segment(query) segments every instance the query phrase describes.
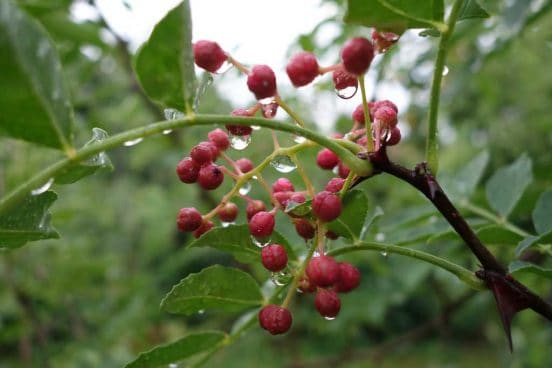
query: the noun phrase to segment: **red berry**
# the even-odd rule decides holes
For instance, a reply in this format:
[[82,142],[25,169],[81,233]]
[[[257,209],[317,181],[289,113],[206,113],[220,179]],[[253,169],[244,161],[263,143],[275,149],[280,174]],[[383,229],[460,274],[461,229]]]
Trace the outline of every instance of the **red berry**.
[[246,173],[252,170],[253,170],[254,166],[252,161],[246,158],[240,158],[235,162],[238,167],[242,173]]
[[294,222],[295,228],[298,234],[303,238],[307,240],[307,239],[311,239],[314,237],[315,233],[315,229],[311,222],[306,219],[300,218],[294,220]]
[[221,221],[229,223],[235,221],[236,218],[238,214],[238,207],[235,203],[229,202],[223,206],[219,209],[217,213],[219,218]]
[[198,210],[194,208],[180,208],[177,218],[177,226],[180,231],[185,231],[185,232],[198,230],[197,229],[202,225],[203,221],[202,216]]
[[313,81],[318,74],[319,66],[316,57],[311,53],[302,51],[296,54],[291,58],[287,65],[286,71],[292,83],[295,87],[299,87],[304,86],[308,84]]
[[346,42],[341,51],[341,56],[344,67],[348,72],[357,76],[365,73],[369,67],[374,56],[374,51],[372,43],[367,38],[357,37]]
[[292,316],[288,309],[275,305],[267,305],[261,309],[258,315],[259,322],[261,327],[269,332],[273,335],[282,334],[288,331],[292,324]]
[[214,224],[212,221],[208,220],[204,221],[203,221],[201,225],[198,229],[194,231],[193,235],[195,238],[199,238],[200,237],[205,233],[209,231],[209,230],[213,228]]
[[384,106],[392,108],[396,113],[398,113],[398,109],[396,105],[392,102],[389,100],[380,100],[382,101],[378,101],[370,103],[369,104],[370,114],[374,116],[375,111],[381,107],[385,107]]
[[193,50],[195,63],[200,67],[208,71],[213,73],[217,71],[222,65],[227,58],[224,52],[220,46],[216,42],[201,40],[193,44]]
[[345,180],[342,178],[332,178],[327,184],[325,188],[325,190],[329,192],[336,193],[340,191],[343,187]]
[[315,299],[315,304],[316,308],[320,314],[324,317],[333,318],[337,316],[340,310],[341,304],[340,299],[338,295],[335,291],[331,290],[322,289],[318,289]]
[[222,171],[221,171],[219,167],[211,163],[205,165],[200,168],[197,181],[202,188],[208,190],[212,190],[217,188],[222,183],[224,179],[224,175]]
[[360,282],[360,278],[361,274],[357,268],[351,264],[346,262],[339,263],[340,275],[339,279],[335,285],[336,291],[341,292],[348,292],[354,289],[358,286]]
[[219,156],[220,152],[218,148],[213,142],[209,141],[203,141],[197,144],[200,145],[205,146],[211,151],[212,159],[214,162],[218,156]]
[[212,153],[212,151],[210,147],[204,144],[198,144],[191,149],[190,155],[195,164],[199,166],[211,162],[213,158]]
[[333,285],[339,280],[340,274],[340,269],[338,264],[335,259],[329,256],[318,256],[311,259],[306,269],[306,273],[310,281],[317,286],[322,287],[328,287]]
[[340,197],[333,193],[326,191],[322,191],[314,196],[312,203],[312,211],[316,217],[323,221],[331,221],[337,218],[340,214],[342,209],[341,205],[341,201]]
[[345,165],[341,162],[338,165],[338,174],[341,178],[346,179],[348,176],[350,172],[350,169]]
[[189,157],[186,157],[179,162],[176,168],[177,174],[181,181],[185,183],[193,183],[197,181],[199,170],[199,166],[195,164],[193,160]]
[[267,237],[271,235],[274,229],[275,223],[275,219],[273,214],[269,212],[264,211],[260,211],[253,216],[249,222],[249,229],[252,236],[259,237]]
[[395,126],[390,130],[388,140],[387,138],[386,144],[387,146],[391,146],[395,145],[400,142],[401,138],[401,133],[399,128],[397,127],[399,126]]
[[252,200],[250,201],[249,201],[246,207],[246,213],[248,221],[251,220],[252,217],[259,212],[267,210],[266,209],[266,207],[264,203],[260,200]]
[[218,149],[222,151],[226,150],[229,146],[230,145],[229,138],[226,132],[218,128],[208,133],[208,138]]
[[339,161],[339,157],[332,151],[327,148],[324,148],[318,152],[317,156],[316,161],[319,167],[326,170],[330,170],[337,165]]
[[334,232],[329,230],[325,234],[326,237],[331,240],[335,240],[339,238],[339,235]]
[[289,200],[292,202],[299,203],[304,203],[306,200],[305,196],[301,193],[295,192],[296,193],[292,193]]
[[361,137],[355,142],[359,145],[363,147],[366,147],[367,141],[367,136],[365,135]]
[[311,293],[315,291],[316,291],[316,285],[315,285],[309,281],[308,277],[304,276],[299,280],[297,288],[302,292],[307,293]]
[[280,192],[290,191],[293,192],[294,188],[293,184],[289,179],[285,178],[280,178],[276,180],[276,181],[272,186],[273,193]]
[[360,104],[355,109],[352,114],[352,120],[360,124],[365,124],[365,118],[364,113],[363,106],[364,105]]
[[287,253],[284,247],[278,244],[271,244],[261,249],[261,260],[264,267],[270,271],[275,272],[281,271],[286,267],[288,260]]
[[387,127],[394,127],[397,123],[397,113],[391,106],[383,105],[375,109],[373,116],[375,121]]
[[[232,125],[226,125],[227,130],[233,135],[236,136],[244,136],[249,135],[252,133],[252,129],[250,126]],[[232,111],[230,115],[236,116],[251,117],[252,115],[248,110],[239,108]]]
[[279,192],[273,193],[273,196],[280,205],[285,209],[285,208],[290,200],[291,196],[293,192],[287,191],[285,192]]
[[260,100],[266,98],[274,96],[276,93],[276,78],[274,73],[270,67],[266,65],[255,65],[251,70],[248,76],[247,81],[247,85],[250,91],[255,95],[256,99]]
[[349,73],[341,66],[333,71],[332,75],[334,86],[336,90],[342,90],[349,87],[358,87],[358,82],[357,77]]

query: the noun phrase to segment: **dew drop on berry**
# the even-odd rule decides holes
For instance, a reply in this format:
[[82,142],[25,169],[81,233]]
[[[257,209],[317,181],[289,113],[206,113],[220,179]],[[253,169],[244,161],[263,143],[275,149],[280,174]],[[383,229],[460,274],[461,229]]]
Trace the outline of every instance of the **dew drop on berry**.
[[165,108],[163,112],[166,120],[176,120],[183,119],[185,116],[186,115],[182,112],[178,110],[171,108]]
[[342,99],[350,99],[356,95],[358,88],[357,86],[351,86],[343,89],[336,89],[335,91],[337,96]]
[[229,133],[230,145],[231,147],[236,150],[240,151],[246,149],[249,145],[251,141],[251,137],[250,135],[238,136],[230,134]]
[[281,173],[289,173],[295,170],[296,166],[289,156],[285,155],[277,155],[271,162],[271,164],[275,169],[276,170]]
[[250,192],[251,188],[252,187],[250,182],[245,182],[239,189],[239,194],[242,195],[246,195]]
[[124,142],[123,145],[127,147],[135,146],[136,145],[143,141],[143,138],[141,137],[133,140],[129,140]]
[[54,178],[50,178],[46,183],[39,187],[31,191],[31,195],[35,196],[38,195],[39,195],[47,191],[51,187],[54,182]]
[[324,319],[330,321],[335,320],[336,317],[333,317],[325,316]]
[[252,241],[257,247],[262,248],[266,247],[267,245],[271,244],[271,241],[270,237],[256,237],[252,235],[251,234],[251,239]]

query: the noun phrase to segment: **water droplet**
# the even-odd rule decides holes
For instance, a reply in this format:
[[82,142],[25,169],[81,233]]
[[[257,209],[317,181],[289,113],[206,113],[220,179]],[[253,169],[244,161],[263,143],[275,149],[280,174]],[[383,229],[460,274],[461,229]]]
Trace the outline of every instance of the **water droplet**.
[[272,101],[271,102],[266,104],[262,104],[261,107],[262,114],[266,119],[270,119],[274,118],[277,112],[279,106],[276,102]]
[[299,143],[297,144],[301,144],[305,142],[306,142],[307,139],[305,137],[298,135],[294,135],[294,139],[293,137],[294,142]]
[[252,187],[250,182],[245,182],[239,189],[239,194],[242,195],[247,195],[250,191]]
[[31,195],[39,195],[45,192],[51,187],[54,182],[54,178],[50,178],[46,183],[39,187],[31,191]]
[[204,309],[200,309],[200,311],[199,309],[197,313],[201,315],[205,313],[205,310]]
[[289,173],[295,170],[296,166],[289,156],[285,155],[278,155],[271,161],[271,165],[279,172],[284,173]]
[[271,242],[271,241],[270,237],[266,237],[258,238],[254,236],[251,236],[251,238],[253,242],[257,247],[262,248],[270,244]]
[[168,363],[168,368],[177,368],[180,366],[176,363],[170,363],[169,365]]
[[380,253],[383,257],[387,257],[388,256],[388,252],[384,251],[380,252]]
[[260,130],[261,128],[261,127],[256,125],[252,125],[251,128],[256,131]]
[[335,175],[339,175],[339,166],[337,165],[332,169],[332,173]]
[[445,65],[442,72],[442,75],[445,76],[449,73],[449,68]]
[[299,289],[301,288],[296,288],[296,292],[300,294],[303,294],[304,293],[303,290]]
[[313,254],[313,257],[311,258],[319,257],[320,255],[321,254],[317,251],[316,250]]
[[[82,162],[83,165],[100,166],[111,166],[111,162],[107,154],[103,151]],[[94,127],[92,130],[92,138],[84,145],[85,147],[89,145],[98,143],[103,141],[108,138],[108,133],[104,130],[100,128]]]
[[182,119],[186,116],[180,111],[172,108],[168,108],[163,110],[164,114],[166,120],[177,120]]
[[238,136],[230,134],[229,136],[230,140],[230,146],[234,149],[240,151],[246,149],[249,145],[251,141],[251,137],[250,135],[242,136]]
[[221,221],[221,226],[224,228],[229,227],[227,226],[233,225],[236,223],[234,222],[227,222]]
[[383,233],[377,233],[375,237],[376,241],[381,242],[383,242],[385,239],[385,234]]
[[356,86],[350,86],[352,87],[347,87],[343,89],[338,90],[336,89],[335,91],[338,97],[342,98],[343,99],[349,99],[356,95],[356,91],[357,93],[358,87]]
[[205,72],[203,74],[198,87],[197,88],[195,97],[192,106],[193,111],[197,113],[199,106],[201,98],[202,98],[210,85],[212,84],[213,80],[211,73]]
[[330,321],[335,320],[336,317],[333,317],[325,316],[324,319]]
[[282,286],[287,284],[290,282],[292,278],[291,274],[287,268],[283,270],[283,271],[271,273],[271,279],[273,283],[277,286]]
[[124,146],[129,147],[136,145],[143,141],[143,138],[141,137],[139,138],[135,138],[137,139],[127,141],[123,143]]
[[167,130],[163,130],[162,133],[163,135],[167,135],[171,133],[172,133],[173,130],[171,129],[165,129]]
[[258,178],[255,174],[254,176],[253,174],[252,179],[257,180],[258,180]]

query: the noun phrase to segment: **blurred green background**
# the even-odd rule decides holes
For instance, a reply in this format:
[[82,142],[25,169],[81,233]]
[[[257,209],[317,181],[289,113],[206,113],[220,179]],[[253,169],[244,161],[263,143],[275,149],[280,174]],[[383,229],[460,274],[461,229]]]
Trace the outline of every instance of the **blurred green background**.
[[[194,143],[205,139],[208,128],[193,128],[151,138],[137,145],[108,152],[116,170],[96,174],[74,185],[53,187],[61,195],[53,207],[53,223],[62,235],[61,240],[36,242],[16,250],[0,252],[0,367],[119,367],[155,345],[176,339],[193,330],[230,329],[236,317],[207,312],[189,319],[159,312],[159,300],[183,277],[213,263],[237,265],[231,256],[208,249],[185,249],[190,236],[177,232],[174,223],[178,208],[194,204],[204,212],[212,208],[230,184],[208,194],[178,181],[173,168]],[[522,312],[513,323],[514,354],[509,352],[491,293],[473,293],[448,274],[411,259],[362,252],[347,258],[363,271],[361,288],[343,297],[341,315],[330,323],[317,315],[311,296],[298,296],[293,306],[294,325],[290,333],[275,338],[256,328],[238,342],[217,354],[206,366],[211,367],[552,367],[552,327],[532,312]],[[470,20],[459,24],[447,64],[450,71],[445,79],[441,109],[441,167],[445,175],[456,171],[483,150],[489,150],[491,159],[482,181],[526,151],[533,161],[534,180],[515,209],[511,221],[532,233],[531,211],[540,193],[552,186],[552,124],[550,104],[552,96],[552,14],[549,2],[521,0],[501,1],[480,1],[493,17],[487,20]],[[19,1],[22,5],[46,27],[58,45],[77,115],[76,141],[84,145],[95,126],[113,133],[163,119],[163,112],[143,95],[131,70],[131,56],[123,39],[107,42],[99,35],[108,27],[102,20],[77,23],[68,15],[72,0]],[[427,245],[427,237],[438,230],[423,230],[436,219],[428,214],[426,201],[412,189],[388,177],[377,177],[360,186],[369,195],[371,208],[380,207],[384,213],[371,235],[436,253],[474,270],[478,265],[458,240],[450,237]],[[379,80],[399,82],[411,96],[409,108],[401,113],[401,124],[408,133],[402,143],[391,151],[393,158],[409,167],[423,158],[427,101],[432,63],[436,52],[436,38],[423,42],[427,50],[408,60],[401,56],[402,40],[377,66]],[[3,138],[0,142],[0,195],[5,193],[58,157],[54,151]],[[324,22],[338,25],[340,34],[326,44],[315,43],[318,27],[311,34],[299,35],[289,53],[303,47],[323,56],[333,52],[350,35],[370,35],[370,29],[342,25],[343,2],[331,0],[338,5],[336,15]],[[216,83],[201,100],[200,112],[227,114],[233,107],[216,89]],[[236,158],[246,155],[258,164],[269,148],[260,143],[269,138],[267,131],[260,131],[247,151],[231,153]],[[315,148],[302,156],[319,189],[330,176],[314,167]],[[522,279],[542,295],[551,297],[551,283],[530,275]],[[309,105],[290,94],[283,96],[304,115],[309,117]],[[514,245],[490,247],[504,260],[512,260]],[[302,246],[292,227],[280,220],[278,230]],[[243,267],[262,281],[268,274],[260,267]],[[348,114],[335,121],[336,131],[349,129]],[[486,208],[483,188],[479,188],[473,201]],[[82,48],[92,46],[101,52],[93,58]],[[323,81],[316,88],[321,95],[332,88]],[[268,169],[265,177],[271,182],[280,175]],[[404,40],[417,38],[417,31],[409,31]],[[263,197],[258,187],[252,193]],[[282,142],[292,142],[282,135]]]

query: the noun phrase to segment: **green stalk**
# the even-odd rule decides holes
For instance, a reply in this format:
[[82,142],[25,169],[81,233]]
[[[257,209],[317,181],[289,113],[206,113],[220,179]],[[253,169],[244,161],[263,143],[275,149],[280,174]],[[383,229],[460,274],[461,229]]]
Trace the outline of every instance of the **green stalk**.
[[393,253],[413,258],[432,264],[453,274],[460,280],[476,290],[484,290],[485,287],[482,281],[477,278],[473,272],[447,260],[422,251],[390,244],[361,241],[357,241],[353,244],[355,245],[338,248],[328,252],[328,255],[336,256],[347,253],[361,250],[378,251],[384,253]]
[[200,125],[223,125],[227,124],[234,125],[257,125],[302,136],[335,152],[352,171],[363,176],[368,175],[371,171],[370,162],[359,159],[355,155],[332,139],[316,132],[299,127],[285,122],[253,117],[243,117],[227,115],[206,115],[191,116],[178,120],[162,121],[114,135],[100,142],[81,148],[70,158],[64,158],[48,167],[17,187],[0,200],[0,216],[16,205],[34,189],[43,185],[69,166],[85,160],[101,152],[123,145],[125,142],[158,134],[165,130]]
[[433,175],[437,174],[439,164],[438,159],[438,143],[437,134],[438,112],[440,100],[440,95],[442,79],[449,45],[450,38],[453,32],[463,4],[465,0],[455,0],[448,20],[446,29],[442,29],[441,38],[438,47],[438,51],[433,76],[430,99],[428,122],[428,130],[426,142],[426,160]]

